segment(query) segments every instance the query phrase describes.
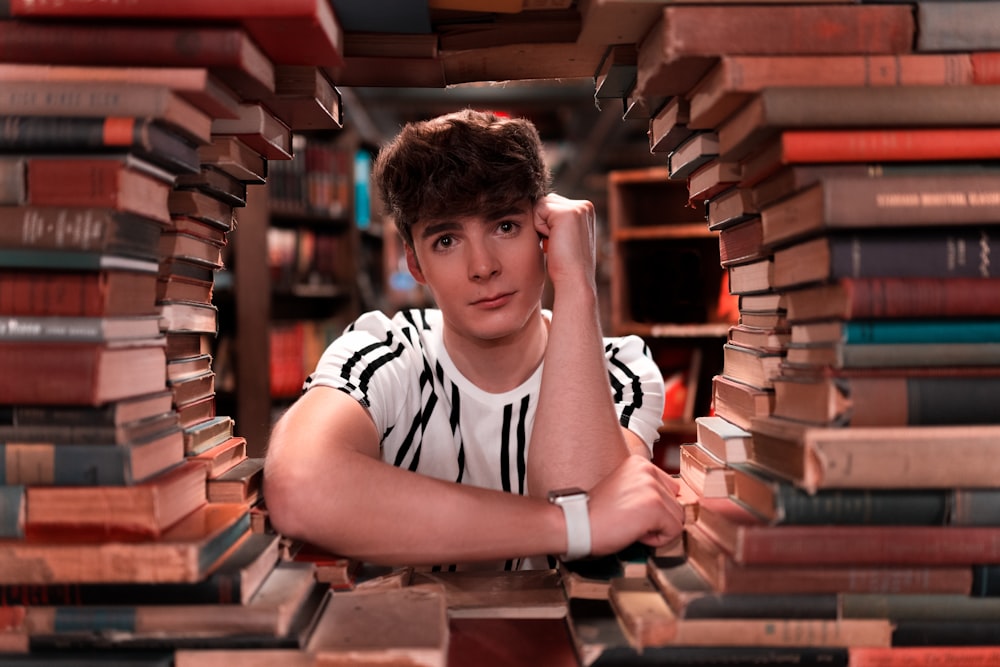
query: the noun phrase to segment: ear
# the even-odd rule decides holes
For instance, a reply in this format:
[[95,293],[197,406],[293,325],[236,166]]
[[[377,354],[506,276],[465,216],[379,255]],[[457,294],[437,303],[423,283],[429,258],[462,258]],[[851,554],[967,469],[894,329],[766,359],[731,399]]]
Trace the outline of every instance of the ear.
[[414,279],[421,284],[426,284],[426,280],[423,274],[414,250],[409,244],[404,243],[404,248],[407,267]]

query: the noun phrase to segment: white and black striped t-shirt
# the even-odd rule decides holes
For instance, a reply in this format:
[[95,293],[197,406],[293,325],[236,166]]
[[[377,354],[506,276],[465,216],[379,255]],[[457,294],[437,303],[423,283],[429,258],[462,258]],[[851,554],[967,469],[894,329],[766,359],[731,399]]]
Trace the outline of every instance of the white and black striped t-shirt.
[[[500,394],[489,393],[472,384],[455,367],[444,346],[440,310],[402,310],[391,319],[379,311],[364,314],[327,348],[313,373],[304,386],[330,386],[350,394],[368,409],[381,436],[381,458],[394,465],[436,478],[525,495],[528,445],[541,383],[541,365],[521,386]],[[664,401],[662,376],[641,337],[605,338],[609,386],[621,424],[638,434],[651,450],[660,426]]]

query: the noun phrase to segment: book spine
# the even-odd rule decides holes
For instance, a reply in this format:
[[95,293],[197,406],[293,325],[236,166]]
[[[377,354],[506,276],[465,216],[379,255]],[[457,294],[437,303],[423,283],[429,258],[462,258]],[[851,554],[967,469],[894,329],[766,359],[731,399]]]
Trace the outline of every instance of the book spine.
[[0,205],[19,205],[25,203],[27,196],[26,163],[23,157],[11,156],[0,157]]
[[[949,510],[949,523],[953,525],[974,526],[1000,526],[1000,489],[980,488],[982,489],[956,489],[951,494],[951,502]],[[994,397],[998,394],[990,392]]]
[[849,667],[989,667],[1000,664],[1000,646],[985,645],[981,646],[938,646],[853,647],[849,649]]
[[845,381],[853,410],[851,424],[886,424],[893,419],[901,424],[916,426],[971,424],[987,424],[996,422],[996,396],[1000,394],[1000,378],[987,376],[954,376],[948,377],[923,376],[919,377],[902,377],[897,381],[875,378],[855,378]]
[[968,343],[991,342],[1000,340],[1000,320],[936,319],[938,320],[851,320],[843,323],[843,341],[847,344],[897,344],[920,343]]
[[831,237],[829,245],[831,278],[886,276],[899,278],[912,277],[932,277],[937,278],[958,277],[991,278],[991,253],[996,232],[986,229],[961,229],[946,235],[921,235],[914,233],[902,238],[898,235],[886,234],[860,234]]
[[921,2],[916,4],[916,17],[920,30],[916,33],[915,50],[921,52],[951,52],[992,51],[1000,49],[1000,36],[995,28],[995,22],[1000,6],[999,2],[952,1],[954,2]]
[[781,158],[784,163],[915,161],[938,160],[992,159],[1000,148],[1000,130],[988,127],[978,128],[955,127],[944,129],[906,129],[900,128],[882,129],[820,130],[788,130],[781,135],[783,150]]
[[944,491],[879,491],[875,490],[841,491],[828,491],[815,494],[808,494],[796,488],[782,484],[776,496],[776,504],[779,511],[780,523],[790,525],[823,525],[830,524],[853,525],[942,525],[948,517],[949,497]]
[[7,116],[0,127],[0,148],[12,152],[43,151],[49,150],[68,151],[83,149],[90,150],[113,147],[143,146],[142,120],[133,118],[14,116]]
[[133,481],[131,473],[131,452],[128,447],[72,444],[68,445],[0,443],[0,483],[11,485],[77,485],[88,486],[111,485],[115,486],[129,484]]
[[0,487],[0,538],[8,538],[19,539],[24,537],[26,498],[24,485],[1,482]]
[[842,283],[848,300],[845,318],[939,317],[944,316],[1000,316],[1000,280],[987,278],[962,279],[912,278],[906,279],[884,278],[844,279]]
[[971,595],[979,597],[987,597],[1000,596],[1000,565],[984,565],[980,564],[972,567],[972,578]]

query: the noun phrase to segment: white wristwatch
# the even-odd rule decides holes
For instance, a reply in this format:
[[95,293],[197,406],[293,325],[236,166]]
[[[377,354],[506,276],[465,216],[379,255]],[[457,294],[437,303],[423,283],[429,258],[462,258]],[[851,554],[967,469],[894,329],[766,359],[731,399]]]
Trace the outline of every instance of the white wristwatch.
[[574,560],[590,555],[591,549],[591,535],[588,502],[589,497],[586,491],[578,488],[568,488],[550,491],[548,495],[549,502],[562,508],[565,519],[567,535],[567,552],[561,557],[565,560]]

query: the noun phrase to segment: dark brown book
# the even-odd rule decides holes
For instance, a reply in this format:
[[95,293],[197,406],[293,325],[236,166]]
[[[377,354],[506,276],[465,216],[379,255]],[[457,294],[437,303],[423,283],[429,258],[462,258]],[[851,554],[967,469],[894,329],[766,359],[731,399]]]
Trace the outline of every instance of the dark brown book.
[[784,301],[789,322],[796,322],[837,318],[845,320],[889,318],[934,318],[946,316],[963,317],[1000,317],[1000,278],[877,278],[841,278],[837,282],[784,291]]
[[206,493],[206,472],[204,466],[193,462],[185,462],[167,471],[158,474],[132,486],[32,486],[27,489],[28,507],[25,535],[30,539],[41,539],[48,535],[58,535],[68,530],[109,540],[131,536],[156,537],[207,502]]
[[216,417],[216,406],[215,397],[214,393],[207,396],[183,403],[176,404],[176,410],[181,427],[186,428]]
[[794,243],[775,251],[772,277],[774,288],[781,289],[810,283],[852,278],[886,277],[897,278],[991,278],[990,254],[997,232],[991,228],[954,227],[950,228],[914,228],[905,234],[868,230],[852,234],[829,235]]
[[641,41],[638,58],[637,89],[643,95],[683,95],[689,92],[722,55],[762,55],[901,54],[911,51],[916,25],[911,11],[904,6],[810,5],[781,6],[753,5],[729,6],[713,5],[669,6],[663,8],[661,18]]
[[[183,405],[209,397],[214,395],[215,375],[210,369],[178,380],[169,380],[168,385],[173,397],[174,405]],[[181,359],[185,357],[172,357],[167,360]]]
[[133,160],[120,160],[112,158],[58,157],[33,157],[27,160],[27,203],[32,206],[98,208],[106,208],[142,216],[164,223],[169,221],[167,202],[173,184],[151,175]]
[[258,99],[274,91],[274,66],[243,28],[202,24],[157,24],[147,23],[126,25],[75,21],[45,21],[5,20],[0,23],[0,60],[13,63],[25,63],[127,67],[206,67],[244,99]]
[[171,230],[164,230],[161,235],[159,245],[161,258],[169,258],[175,261],[182,261],[201,265],[214,270],[223,268],[222,250],[224,246],[207,239],[189,234],[175,232]]
[[57,250],[62,249],[99,252],[149,258],[158,258],[158,242],[162,225],[155,220],[142,216],[109,208],[88,208],[75,206],[62,207],[38,206],[0,206],[0,248],[33,248]]
[[[115,444],[126,445],[130,443],[143,442],[177,429],[178,425],[178,414],[168,406],[165,410],[152,415],[119,424],[103,423],[80,412],[67,410],[60,417],[63,422],[26,423],[24,419],[15,422],[18,417],[18,408],[12,409],[11,418],[8,423],[0,423],[0,441],[24,443],[75,444]],[[75,422],[68,421],[70,415],[79,416]],[[43,412],[53,412],[49,409]]]
[[819,373],[810,375],[781,377],[774,381],[775,400],[774,415],[806,423],[828,426],[889,426],[963,424],[988,424],[996,420],[996,410],[992,398],[1000,388],[1000,371],[995,367],[984,366],[970,369],[941,368],[936,373],[927,368],[897,369],[873,375],[860,373]]
[[179,175],[176,180],[176,188],[184,190],[197,190],[226,204],[236,207],[246,206],[247,194],[246,190],[247,184],[228,173],[209,164],[204,164],[197,173]]
[[165,268],[158,277],[156,297],[158,301],[188,301],[202,303],[211,303],[213,299],[214,281],[201,278],[191,277],[174,272],[173,269],[183,263],[165,262]]
[[9,583],[35,584],[76,583],[139,583],[196,582],[207,576],[224,555],[249,532],[249,515],[242,505],[209,503],[189,514],[154,540],[109,541],[82,537],[69,533],[59,539],[30,540],[0,540],[0,548],[10,556],[0,561],[0,580]]
[[190,217],[205,222],[214,226],[225,233],[232,231],[235,225],[233,211],[235,206],[198,190],[191,190],[175,189],[168,194],[168,207],[171,217]]
[[822,178],[817,184],[763,208],[761,212],[763,244],[772,247],[830,230],[979,224],[990,225],[1000,219],[1000,181],[995,174],[929,173],[923,175],[884,175],[876,178],[836,176]]
[[232,467],[216,476],[209,479],[207,485],[208,498],[210,502],[230,502],[251,505],[257,502],[262,496],[264,458],[247,458],[237,463]]
[[167,390],[106,403],[98,407],[58,406],[40,405],[0,405],[0,423],[13,426],[88,426],[114,429],[135,422],[157,417],[170,412],[172,408],[171,395]]
[[4,83],[0,101],[0,113],[13,116],[65,116],[106,118],[111,117],[129,117],[154,118],[175,128],[197,143],[206,143],[210,140],[212,117],[166,86],[112,81],[98,83],[84,82],[58,83],[59,95],[51,95],[54,83],[39,81],[16,81]]
[[676,148],[694,133],[687,125],[689,108],[687,99],[680,96],[674,96],[649,120],[650,152],[655,153],[668,153]]
[[988,126],[992,123],[992,112],[1000,101],[1000,90],[995,86],[912,86],[875,88],[854,86],[850,87],[796,87],[764,89],[746,105],[718,127],[719,151],[723,159],[736,160],[744,158],[783,129],[829,129],[894,127],[898,129],[913,128],[950,128]]
[[967,566],[888,566],[866,565],[819,566],[799,565],[741,565],[735,562],[703,531],[695,525],[686,527],[688,558],[697,571],[709,582],[714,590],[721,593],[814,594],[841,593],[882,593],[888,591],[899,593],[921,593],[968,594],[972,585],[972,568]]
[[15,404],[54,405],[95,405],[159,391],[166,387],[164,344],[161,339],[137,344],[74,343],[70,342],[0,342],[0,366],[5,369],[0,386],[0,402]]
[[339,129],[343,126],[343,105],[341,94],[323,68],[312,66],[293,66],[284,65],[276,67],[275,94],[263,100],[265,105],[294,132]]

